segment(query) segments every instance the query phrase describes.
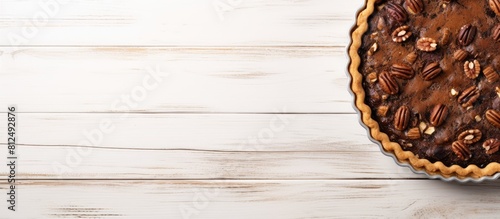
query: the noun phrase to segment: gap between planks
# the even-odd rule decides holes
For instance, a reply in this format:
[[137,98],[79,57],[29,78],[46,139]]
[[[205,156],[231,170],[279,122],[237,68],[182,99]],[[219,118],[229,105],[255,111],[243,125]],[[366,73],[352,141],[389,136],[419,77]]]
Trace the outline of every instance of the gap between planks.
[[[56,147],[65,148],[86,148],[108,150],[121,150],[144,151],[179,151],[200,152],[223,153],[257,153],[255,154],[262,153],[327,153],[332,151],[330,150],[302,150],[298,151],[288,150],[290,151],[284,150],[279,150],[271,151],[273,150],[259,151],[229,150],[215,150],[207,149],[173,148],[144,148],[122,147],[109,145],[105,146],[99,146],[77,145],[61,145],[39,144],[16,144],[16,146],[29,147],[37,147],[58,148]],[[343,150],[337,150],[335,152],[340,153],[353,152],[349,150],[341,151]],[[7,143],[0,143],[0,146],[7,146]]]

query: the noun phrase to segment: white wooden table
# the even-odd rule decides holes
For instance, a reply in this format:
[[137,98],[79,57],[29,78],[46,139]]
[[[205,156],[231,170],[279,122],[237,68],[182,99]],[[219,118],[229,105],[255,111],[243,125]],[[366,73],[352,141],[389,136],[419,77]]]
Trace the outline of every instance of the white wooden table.
[[352,108],[347,86],[345,47],[348,43],[348,32],[363,1],[314,0],[59,0],[0,0],[0,112],[5,115],[9,105],[16,105],[18,113],[17,208],[15,213],[7,211],[7,119],[0,121],[1,199],[0,218],[260,218],[431,217],[492,217],[498,215],[500,186],[495,182],[462,185],[427,179],[395,164],[392,159],[383,155],[377,146],[369,141]]

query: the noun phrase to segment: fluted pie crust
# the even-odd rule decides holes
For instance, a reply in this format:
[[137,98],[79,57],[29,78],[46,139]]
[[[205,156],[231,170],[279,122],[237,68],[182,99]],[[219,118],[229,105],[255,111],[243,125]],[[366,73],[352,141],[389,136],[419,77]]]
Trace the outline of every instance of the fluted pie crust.
[[381,131],[379,124],[376,120],[372,118],[372,109],[365,102],[366,93],[363,87],[364,76],[359,71],[362,60],[358,52],[363,43],[363,35],[368,31],[369,25],[369,18],[375,10],[375,0],[367,0],[363,9],[359,12],[355,25],[351,31],[351,44],[348,49],[348,53],[350,58],[350,62],[348,68],[351,78],[350,88],[355,98],[355,106],[359,111],[361,115],[361,121],[367,127],[372,138],[381,143],[383,150],[389,154],[393,154],[400,163],[405,163],[411,165],[416,171],[424,171],[430,175],[440,175],[445,178],[456,177],[460,179],[471,178],[476,179],[488,176],[492,176],[500,171],[500,164],[495,162],[490,163],[482,168],[475,165],[469,165],[465,168],[458,165],[447,166],[439,161],[433,163],[426,159],[421,159],[412,152],[403,150],[402,146],[396,142],[391,142],[388,135]]

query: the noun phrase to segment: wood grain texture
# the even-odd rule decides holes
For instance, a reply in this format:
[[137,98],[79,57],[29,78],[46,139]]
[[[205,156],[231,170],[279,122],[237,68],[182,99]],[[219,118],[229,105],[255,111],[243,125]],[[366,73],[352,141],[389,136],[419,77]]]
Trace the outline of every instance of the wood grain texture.
[[[480,186],[466,185],[427,180],[334,180],[282,181],[270,180],[248,181],[232,180],[188,181],[184,180],[176,181],[141,181],[137,180],[125,181],[104,181],[87,180],[83,181],[20,181],[21,192],[19,196],[22,210],[16,213],[19,217],[28,218],[190,218],[284,218],[288,219],[317,218],[359,218],[363,217],[418,218],[496,218],[500,199],[497,194],[500,190],[498,183],[490,182]],[[1,208],[2,217],[14,215]],[[6,185],[2,184],[0,189],[4,190]]]
[[[0,55],[0,64],[3,70],[2,76],[9,80],[0,80],[0,93],[11,93],[16,95],[5,95],[0,102],[0,111],[5,112],[8,104],[18,104],[20,112],[206,112],[210,113],[231,112],[280,112],[284,113],[305,112],[352,113],[351,96],[347,91],[346,60],[343,47],[327,48],[270,47],[262,48],[166,48],[122,47],[49,47],[37,48],[29,47]],[[9,48],[3,47],[1,51]]]
[[[346,33],[354,21],[354,13],[362,3],[347,1],[315,0],[298,1],[294,0],[237,0],[133,0],[125,1],[115,0],[97,1],[75,0],[58,1],[66,3],[44,10],[38,0],[17,1],[13,0],[2,0],[0,19],[0,39],[0,45],[73,45],[84,46],[93,45],[184,46],[278,46],[345,46],[348,41]],[[43,19],[43,14],[50,19]]]
[[[407,168],[397,166],[392,159],[383,155],[379,152],[254,152],[217,152],[189,150],[170,151],[166,150],[153,151],[147,150],[109,150],[95,149],[88,155],[81,156],[73,155],[78,150],[73,147],[62,146],[58,147],[35,146],[33,147],[21,147],[19,151],[22,157],[18,159],[19,166],[23,170],[16,176],[22,179],[252,179],[256,180],[275,179],[353,179],[424,178],[424,176],[414,174]],[[4,168],[0,176],[7,177]],[[371,163],[367,167],[366,163]]]
[[[409,169],[397,166],[391,158],[382,155],[379,146],[369,141],[363,128],[357,122],[357,115],[347,114],[302,114],[298,115],[282,114],[128,114],[123,120],[120,114],[80,113],[21,113],[19,117],[19,163],[23,170],[18,176],[27,179],[65,178],[92,179],[127,179],[131,178],[156,179],[212,179],[217,178],[236,179],[310,179],[381,178],[418,178],[423,176],[413,174]],[[109,121],[109,129],[98,129],[104,121]],[[345,127],[336,124],[356,124]],[[5,157],[0,157],[0,162],[7,162]],[[2,170],[1,175],[6,175],[6,170]],[[7,128],[0,125],[0,130]],[[4,146],[6,141],[0,140]]]
[[[132,114],[94,113],[19,113],[19,138],[18,143],[22,145],[41,145],[96,146],[110,149],[114,148],[135,149],[171,149],[229,151],[248,151],[275,152],[284,151],[305,151],[326,152],[334,150],[343,151],[379,152],[379,148],[366,138],[366,131],[358,122],[358,115],[350,114],[206,114],[164,114],[136,113]],[[1,133],[0,143],[6,144],[6,133]],[[102,123],[110,123],[109,129],[100,129]],[[0,122],[0,130],[6,129],[6,124]],[[348,126],[339,126],[339,124],[353,124]],[[99,132],[104,134],[95,134]]]
[[[347,91],[345,46],[349,43],[348,32],[354,23],[355,13],[364,1],[300,0],[108,0],[101,1],[75,0],[46,9],[40,0],[0,0],[0,112],[6,112],[6,105],[16,104],[19,110],[18,149],[19,154],[18,211],[14,214],[1,207],[0,218],[298,218],[361,218],[365,217],[414,218],[492,218],[498,216],[499,186],[494,182],[479,184],[460,184],[429,180],[395,164],[392,159],[383,155],[376,144],[370,142],[351,106],[352,98]],[[7,193],[7,168],[0,169],[0,192]],[[34,16],[49,16],[47,23],[33,24]],[[0,148],[6,147],[6,133],[0,131]],[[0,153],[0,163],[7,163],[3,149]],[[5,122],[0,122],[0,130],[5,130]]]

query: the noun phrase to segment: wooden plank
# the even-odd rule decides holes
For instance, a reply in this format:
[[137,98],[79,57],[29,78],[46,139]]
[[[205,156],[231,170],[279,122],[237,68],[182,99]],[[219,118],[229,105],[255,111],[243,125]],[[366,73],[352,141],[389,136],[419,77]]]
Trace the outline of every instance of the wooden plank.
[[[160,45],[179,46],[252,46],[256,45],[337,46],[345,46],[348,42],[346,36],[349,29],[354,23],[355,11],[363,5],[362,1],[342,1],[320,0],[298,1],[276,0],[272,1],[260,0],[139,0],[130,1],[106,0],[106,4],[99,1],[74,0],[49,0],[45,1],[31,0],[22,1],[10,0],[1,0],[0,5],[0,45],[133,45],[156,46]],[[64,4],[48,4],[55,2],[68,2]]]
[[[395,178],[424,178],[423,175],[414,174],[407,168],[397,166],[392,159],[376,152],[219,152],[188,150],[175,151],[163,150],[156,151],[134,150],[109,150],[95,149],[89,152],[78,153],[78,149],[64,146],[56,148],[38,145],[33,147],[20,147],[19,152],[18,165],[21,170],[16,176],[25,179],[355,179],[378,178],[382,179]],[[1,168],[0,176],[8,177],[7,168]],[[0,161],[7,163],[6,157],[1,157]]]
[[[0,208],[1,214],[9,217],[38,218],[42,217],[59,218],[210,218],[218,219],[223,218],[350,218],[373,217],[418,218],[496,218],[500,198],[496,193],[500,191],[498,183],[492,182],[481,184],[459,184],[428,180],[382,180],[284,181],[248,181],[244,180],[212,181],[103,181],[88,180],[84,181],[21,181],[18,186],[18,211],[14,213],[7,212],[6,208]],[[0,189],[6,192],[6,184],[0,184]]]
[[[286,108],[286,112],[327,112],[334,113],[354,112],[351,105],[351,97],[347,90],[348,79],[345,72],[346,68],[345,59],[344,49],[339,47],[331,48],[294,48],[284,47],[262,48],[184,48],[98,47],[87,48],[75,47],[50,47],[36,48],[30,47],[3,54],[0,58],[3,73],[0,77],[0,93],[5,94],[0,101],[0,112],[5,112],[8,104],[17,104],[21,112],[212,112],[276,112]],[[0,50],[9,49],[3,46]]]
[[[95,146],[105,148],[113,148],[155,150],[161,149],[172,150],[177,149],[227,151],[266,151],[270,152],[291,151],[305,151],[328,152],[339,151],[379,152],[378,146],[368,140],[366,131],[359,124],[357,115],[351,114],[202,114],[139,114],[87,113],[18,113],[18,144],[31,145],[42,145]],[[6,132],[0,132],[0,143],[6,143]],[[0,124],[0,130],[6,130],[6,122]]]
[[[378,147],[367,139],[365,130],[358,124],[357,115],[347,114],[303,114],[299,115],[263,114],[129,114],[128,118],[120,119],[121,114],[39,113],[20,113],[18,117],[18,132],[20,177],[32,179],[39,178],[93,178],[122,179],[126,178],[195,179],[199,178],[208,179],[219,178],[260,179],[389,178],[417,178],[423,176],[413,174],[409,169],[397,166],[391,158],[383,156]],[[7,137],[2,134],[0,141],[5,145]],[[4,156],[0,156],[0,163],[8,162]],[[0,130],[6,130],[5,124],[0,124]],[[2,169],[0,173],[6,176],[6,170]]]

